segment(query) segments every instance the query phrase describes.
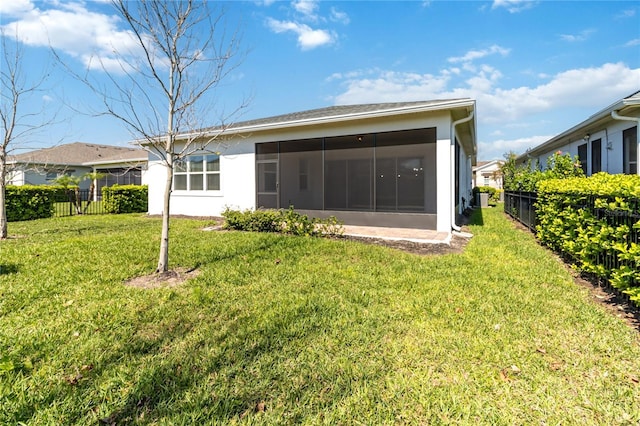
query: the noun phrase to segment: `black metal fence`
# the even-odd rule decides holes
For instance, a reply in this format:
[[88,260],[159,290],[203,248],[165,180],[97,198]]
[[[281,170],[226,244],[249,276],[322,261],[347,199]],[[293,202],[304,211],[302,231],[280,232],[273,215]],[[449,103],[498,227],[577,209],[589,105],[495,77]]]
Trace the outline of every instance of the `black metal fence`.
[[54,205],[54,217],[75,216],[73,215],[87,214],[94,215],[106,213],[103,206],[102,197],[94,193],[88,189],[67,189],[56,194]]
[[537,200],[537,192],[504,191],[504,212],[520,222],[532,231],[535,232],[537,221],[535,204]]
[[[572,206],[578,210],[583,210],[588,212],[613,233],[607,237],[609,243],[596,250],[592,250],[590,255],[583,256],[576,253],[566,253],[560,249],[560,253],[578,264],[587,263],[603,267],[603,273],[593,276],[624,299],[629,301],[629,296],[618,289],[613,288],[610,281],[613,271],[637,271],[637,264],[635,260],[624,258],[620,255],[625,250],[615,247],[618,243],[623,247],[630,247],[634,244],[640,244],[640,199],[633,199],[627,200],[627,209],[621,210],[596,207],[596,197],[589,197],[579,204]],[[527,227],[535,233],[537,221],[536,203],[538,199],[537,193],[527,192],[506,191],[504,209],[507,214]],[[640,286],[640,280],[636,278],[627,279],[627,286],[632,287]],[[640,303],[636,303],[640,308]]]

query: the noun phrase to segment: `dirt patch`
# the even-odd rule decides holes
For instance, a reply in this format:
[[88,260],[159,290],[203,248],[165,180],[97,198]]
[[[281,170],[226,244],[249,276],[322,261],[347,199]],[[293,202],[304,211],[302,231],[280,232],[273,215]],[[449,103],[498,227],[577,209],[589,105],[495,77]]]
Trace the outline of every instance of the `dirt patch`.
[[196,269],[179,268],[162,273],[158,273],[137,277],[127,280],[124,284],[128,286],[145,289],[168,288],[179,286],[187,280],[195,277],[199,275],[200,271]]
[[383,246],[411,253],[424,256],[433,255],[456,254],[463,251],[470,239],[461,236],[453,235],[450,244],[440,243],[421,243],[403,240],[390,240],[378,238],[347,236],[342,236],[341,238],[362,242],[368,244]]

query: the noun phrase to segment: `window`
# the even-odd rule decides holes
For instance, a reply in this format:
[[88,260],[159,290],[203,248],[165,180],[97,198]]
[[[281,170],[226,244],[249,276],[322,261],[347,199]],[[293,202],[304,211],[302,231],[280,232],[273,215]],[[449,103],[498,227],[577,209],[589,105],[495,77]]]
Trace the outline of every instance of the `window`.
[[578,156],[581,167],[585,175],[587,174],[587,143],[578,146]]
[[623,157],[624,173],[629,174],[637,174],[637,126],[636,126],[623,131]]
[[600,138],[596,140],[592,141],[591,150],[591,173],[594,174],[602,171],[602,166],[601,162],[602,154],[602,142]]
[[484,181],[484,186],[490,186],[490,175],[485,175],[487,174],[483,175]]
[[211,154],[209,155],[195,155],[189,156],[184,159],[178,160],[174,163],[174,190],[201,191],[215,191],[220,190],[220,160],[218,155]]

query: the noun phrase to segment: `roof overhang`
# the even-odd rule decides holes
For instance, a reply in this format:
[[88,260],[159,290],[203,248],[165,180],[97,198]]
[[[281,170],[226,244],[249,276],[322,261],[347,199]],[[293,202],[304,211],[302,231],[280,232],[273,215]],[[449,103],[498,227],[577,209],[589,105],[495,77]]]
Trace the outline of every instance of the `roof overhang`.
[[95,161],[82,163],[82,166],[94,167],[97,166],[104,166],[118,164],[123,164],[140,163],[149,161],[146,155],[145,157],[136,158],[120,159],[116,159],[101,161]]
[[426,102],[422,104],[383,109],[372,111],[366,111],[343,114],[336,114],[316,117],[269,122],[267,118],[263,122],[256,124],[247,124],[239,123],[225,127],[216,127],[203,131],[184,133],[177,136],[177,141],[188,139],[233,136],[268,131],[274,131],[293,128],[320,125],[386,117],[451,110],[460,110],[471,111],[475,110],[475,101],[471,99],[458,99],[438,102]]

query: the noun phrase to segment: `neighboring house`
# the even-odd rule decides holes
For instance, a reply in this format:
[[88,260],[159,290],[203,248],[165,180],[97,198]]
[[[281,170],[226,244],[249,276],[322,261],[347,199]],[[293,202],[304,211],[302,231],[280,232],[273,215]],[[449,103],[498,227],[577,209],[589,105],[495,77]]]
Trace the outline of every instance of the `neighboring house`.
[[603,171],[613,174],[639,174],[640,139],[638,137],[638,125],[640,121],[640,91],[621,100],[593,115],[586,120],[521,155],[516,159],[516,163],[524,164],[530,159],[533,167],[538,163],[544,167],[549,156],[556,152],[568,153],[579,158],[584,171],[587,176]]
[[[8,184],[17,185],[32,185],[53,184],[58,177],[65,175],[80,177],[90,172],[99,172],[106,175],[97,181],[97,189],[96,194],[100,195],[102,186],[110,186],[116,183],[121,184],[142,184],[143,172],[147,164],[148,155],[145,150],[123,147],[76,142],[29,152],[9,157],[7,162],[8,170]],[[80,188],[85,189],[90,186],[90,181],[85,180],[80,183]]]
[[[314,217],[335,216],[347,224],[432,229],[449,233],[455,225],[455,216],[468,206],[471,189],[471,168],[476,160],[476,140],[475,101],[470,99],[338,106],[237,123],[218,135],[224,146],[213,145],[175,165],[171,213],[196,216],[218,216],[228,207],[237,209],[282,208],[294,206],[296,210]],[[166,170],[159,158],[150,154],[148,174],[149,188],[149,214],[162,214]],[[210,138],[221,131],[212,127],[202,138]]]
[[504,163],[502,160],[493,160],[491,161],[479,161],[475,167],[473,167],[473,187],[489,186],[498,189],[503,189],[503,184],[501,168]]

